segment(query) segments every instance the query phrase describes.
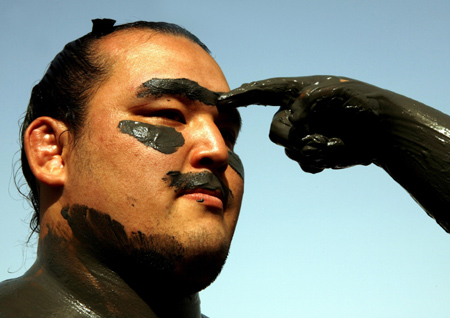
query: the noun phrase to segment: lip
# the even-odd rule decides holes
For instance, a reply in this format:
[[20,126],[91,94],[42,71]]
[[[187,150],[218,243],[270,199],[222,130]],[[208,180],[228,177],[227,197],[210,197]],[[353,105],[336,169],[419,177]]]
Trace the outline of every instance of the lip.
[[193,172],[169,171],[163,180],[169,182],[169,187],[175,188],[176,198],[184,198],[194,200],[201,206],[220,210],[220,213],[227,209],[232,192],[225,183],[216,175],[209,171]]
[[180,192],[178,196],[188,199],[196,201],[200,204],[211,207],[216,208],[223,210],[225,205],[223,199],[222,193],[218,190],[212,190],[198,188]]

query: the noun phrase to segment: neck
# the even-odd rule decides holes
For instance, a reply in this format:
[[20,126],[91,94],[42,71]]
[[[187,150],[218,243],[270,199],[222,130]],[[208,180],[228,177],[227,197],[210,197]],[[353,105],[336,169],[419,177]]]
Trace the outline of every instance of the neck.
[[[118,274],[97,260],[87,251],[83,249],[72,239],[66,239],[64,235],[59,235],[50,229],[40,240],[37,261],[27,274],[28,278],[34,280],[45,293],[37,293],[40,302],[44,301],[49,306],[59,307],[63,306],[67,311],[86,312],[89,317],[98,315],[100,317],[108,316],[123,317],[135,316],[156,317],[200,317],[200,302],[197,293],[186,297],[173,297],[166,293],[158,293],[158,286],[152,286],[150,282],[146,282],[147,286],[131,286]],[[48,294],[52,299],[42,299]],[[62,308],[54,308],[59,312]]]

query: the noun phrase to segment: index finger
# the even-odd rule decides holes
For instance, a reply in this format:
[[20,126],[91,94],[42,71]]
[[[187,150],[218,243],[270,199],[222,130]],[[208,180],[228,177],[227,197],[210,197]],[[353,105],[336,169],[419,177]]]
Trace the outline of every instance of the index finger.
[[289,106],[300,94],[302,89],[326,77],[324,76],[307,76],[308,77],[272,78],[244,84],[237,88],[221,95],[218,100],[218,106],[227,106],[236,107],[252,105],[258,105]]

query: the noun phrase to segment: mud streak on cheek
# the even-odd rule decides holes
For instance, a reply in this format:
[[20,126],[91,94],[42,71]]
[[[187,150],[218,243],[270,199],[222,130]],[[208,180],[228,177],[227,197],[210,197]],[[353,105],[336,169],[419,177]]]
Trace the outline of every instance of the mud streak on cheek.
[[185,140],[182,134],[178,132],[172,127],[155,125],[134,121],[124,120],[119,123],[118,127],[122,133],[128,134],[134,137],[145,145],[165,154],[173,154],[179,147],[184,146]]
[[230,167],[237,172],[240,177],[244,180],[244,167],[242,162],[237,154],[231,151],[228,151],[228,159]]

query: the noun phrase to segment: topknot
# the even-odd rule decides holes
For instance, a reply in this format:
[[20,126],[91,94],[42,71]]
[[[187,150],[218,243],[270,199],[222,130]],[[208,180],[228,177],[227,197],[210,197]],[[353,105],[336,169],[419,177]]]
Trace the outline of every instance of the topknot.
[[114,25],[116,21],[117,20],[109,19],[93,19],[92,22],[93,24],[91,33],[94,35],[99,36],[103,36],[113,32],[114,30]]

